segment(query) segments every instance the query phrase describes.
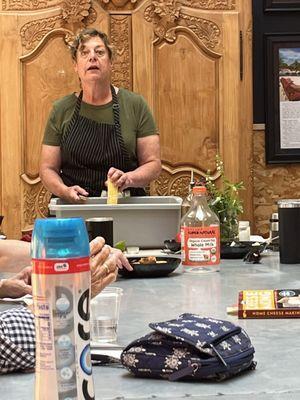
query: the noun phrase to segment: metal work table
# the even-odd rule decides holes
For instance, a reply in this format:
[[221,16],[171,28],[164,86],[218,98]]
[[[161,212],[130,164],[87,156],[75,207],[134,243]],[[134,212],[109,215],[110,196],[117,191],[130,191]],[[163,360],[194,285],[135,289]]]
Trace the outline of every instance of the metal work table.
[[[279,265],[278,253],[264,253],[260,264],[246,264],[239,260],[223,260],[221,264],[221,272],[200,276],[184,273],[178,270],[168,277],[155,279],[121,279],[113,285],[124,288],[119,325],[119,342],[126,344],[149,331],[147,324],[154,321],[161,321],[173,318],[184,312],[190,312],[202,315],[229,320],[242,326],[250,336],[256,351],[255,359],[258,363],[256,370],[227,381],[219,383],[183,382],[170,382],[162,380],[149,380],[132,377],[125,369],[118,367],[93,367],[93,373],[97,400],[144,400],[148,399],[165,400],[178,400],[188,398],[196,400],[223,398],[222,400],[280,400],[284,399],[295,400],[300,398],[299,360],[300,356],[300,341],[298,337],[300,330],[300,319],[283,319],[241,320],[226,314],[226,307],[236,302],[238,290],[245,289],[285,288],[284,289],[300,288],[300,265]],[[34,373],[22,374],[18,373],[0,377],[1,382],[0,399],[10,398],[24,400],[34,398]]]

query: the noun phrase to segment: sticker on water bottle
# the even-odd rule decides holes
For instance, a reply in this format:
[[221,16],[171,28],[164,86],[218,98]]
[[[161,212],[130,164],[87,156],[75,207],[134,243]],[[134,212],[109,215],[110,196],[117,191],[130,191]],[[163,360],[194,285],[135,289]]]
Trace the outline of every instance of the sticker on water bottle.
[[217,265],[220,261],[220,233],[219,226],[212,226],[208,227],[181,227],[182,243],[182,249],[183,255],[182,264],[185,266],[189,266],[194,267],[201,265]]

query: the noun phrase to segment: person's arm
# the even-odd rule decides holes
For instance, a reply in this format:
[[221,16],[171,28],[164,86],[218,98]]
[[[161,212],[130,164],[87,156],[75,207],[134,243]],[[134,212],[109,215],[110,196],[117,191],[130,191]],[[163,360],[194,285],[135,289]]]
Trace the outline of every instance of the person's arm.
[[31,264],[30,249],[30,243],[28,242],[17,240],[0,240],[0,272],[19,272],[23,268]]
[[[32,294],[31,281],[32,266],[23,267],[31,263],[30,248],[30,243],[16,240],[2,240],[0,243],[0,272],[9,271],[9,272],[22,270],[12,278],[0,280],[0,297],[20,297],[26,294]],[[102,289],[115,280],[117,275],[117,270],[123,266],[130,271],[133,269],[122,252],[107,245],[102,237],[98,237],[90,242],[90,250],[91,254],[90,261],[92,288],[92,295],[94,296],[99,293]]]
[[112,167],[108,172],[108,177],[121,191],[129,187],[142,187],[148,185],[151,181],[157,179],[161,172],[160,146],[159,139],[159,135],[155,134],[140,138],[137,139],[137,149],[138,167],[133,171],[125,173],[118,169]]
[[42,148],[40,160],[40,169],[39,174],[43,184],[50,192],[59,197],[69,202],[73,203],[82,202],[82,196],[86,196],[89,194],[84,189],[77,185],[69,187],[64,184],[59,174],[61,165],[61,151],[60,146],[52,146],[43,144]]

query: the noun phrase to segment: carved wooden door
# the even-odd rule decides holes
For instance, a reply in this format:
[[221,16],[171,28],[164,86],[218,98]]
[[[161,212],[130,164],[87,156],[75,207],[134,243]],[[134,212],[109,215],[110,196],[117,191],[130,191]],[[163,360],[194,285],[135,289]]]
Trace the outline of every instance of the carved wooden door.
[[158,0],[113,0],[91,1],[87,0],[67,1],[50,0],[40,1],[3,0],[0,15],[1,94],[0,101],[1,123],[0,139],[1,151],[1,209],[6,221],[4,228],[9,237],[20,237],[20,232],[31,228],[35,218],[46,215],[49,195],[42,186],[38,174],[38,161],[45,122],[53,100],[77,89],[77,81],[68,52],[67,43],[75,32],[85,26],[94,26],[109,33],[115,49],[113,80],[116,85],[131,89],[144,95],[154,112],[161,135],[163,170],[161,177],[151,185],[151,194],[185,194],[192,169],[197,176],[204,175],[209,168],[217,179],[218,175],[213,161],[218,152],[223,158],[227,177],[236,180],[243,179],[249,187],[245,201],[246,211],[251,219],[252,199],[250,172],[252,119],[251,108],[251,23],[251,0]]
[[31,229],[35,218],[46,216],[50,194],[42,187],[38,174],[39,155],[45,125],[53,100],[78,89],[78,80],[75,75],[67,44],[76,31],[86,26],[94,24],[108,31],[108,16],[96,2],[93,6],[91,0],[65,1],[54,0],[36,1],[2,0],[0,15],[0,31],[1,71],[0,78],[1,96],[0,101],[1,125],[1,214],[5,216],[4,230],[9,238],[20,238],[22,232]]
[[161,134],[163,173],[151,187],[152,193],[163,195],[169,194],[186,195],[191,169],[199,176],[204,175],[210,169],[215,179],[219,176],[215,164],[215,155],[219,153],[224,161],[226,176],[234,181],[244,180],[247,191],[243,196],[247,217],[251,219],[252,210],[251,157],[252,118],[251,81],[251,2],[247,0],[196,0],[181,0],[177,1],[148,1],[139,5],[131,17],[134,68],[133,85],[135,91],[145,94],[155,113]]

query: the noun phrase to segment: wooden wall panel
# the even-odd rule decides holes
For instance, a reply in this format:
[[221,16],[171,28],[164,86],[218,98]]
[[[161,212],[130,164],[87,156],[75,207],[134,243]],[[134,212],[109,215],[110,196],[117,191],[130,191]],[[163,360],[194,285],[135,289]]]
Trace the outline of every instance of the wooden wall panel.
[[218,59],[206,54],[200,49],[185,35],[179,35],[177,41],[172,45],[163,43],[155,48],[155,93],[157,93],[155,104],[155,113],[161,133],[162,159],[175,167],[187,164],[197,167],[205,172],[209,169],[215,170],[214,160],[218,145],[218,124],[219,118],[218,89],[217,85],[218,77]]
[[132,56],[132,64],[136,66],[133,70],[133,90],[143,95],[147,101],[151,109],[154,110],[155,99],[157,94],[154,90],[154,74],[155,68],[153,44],[154,38],[153,26],[145,21],[145,14],[148,2],[144,2],[132,15],[132,47],[133,51]]
[[[160,128],[162,145],[163,174],[152,187],[152,193],[159,193],[185,195],[187,187],[182,191],[191,169],[203,176],[209,168],[214,170],[214,157],[218,152],[224,160],[226,176],[233,181],[243,180],[248,190],[248,194],[243,194],[245,202],[245,218],[252,218],[252,204],[249,196],[252,192],[251,169],[251,143],[252,108],[251,69],[247,66],[241,75],[242,64],[241,59],[248,65],[251,52],[251,40],[241,43],[240,38],[241,34],[251,37],[251,1],[238,2],[220,1],[190,3],[183,1],[176,3],[156,3],[149,1],[136,8],[132,16],[133,22],[139,29],[133,29],[133,53],[136,71],[144,70],[142,74],[135,73],[135,86],[149,99],[154,100],[151,104]],[[152,48],[145,45],[150,35],[144,20],[151,24],[153,31]],[[191,113],[183,112],[189,108],[193,109]],[[182,184],[177,184],[182,176]],[[153,65],[154,77],[151,70]],[[135,39],[135,32],[139,33]]]
[[17,16],[8,17],[0,14],[0,30],[1,34],[0,41],[0,67],[1,71],[0,75],[1,79],[0,85],[1,89],[1,114],[0,118],[1,124],[1,168],[2,204],[1,213],[4,217],[3,229],[5,233],[11,234],[15,234],[20,232],[21,213],[21,183],[19,176],[21,165],[21,148],[22,142],[20,132],[21,121],[20,98],[20,65],[15,53],[21,50],[21,47],[18,35],[18,21]]
[[23,75],[22,73],[23,95],[22,99],[24,122],[23,130],[24,140],[23,146],[24,154],[24,173],[30,178],[38,178],[38,166],[41,143],[48,115],[54,100],[59,98],[66,94],[79,89],[78,79],[74,71],[70,55],[68,49],[62,36],[63,32],[61,36],[57,35],[50,38],[46,45],[27,56],[22,57]]

